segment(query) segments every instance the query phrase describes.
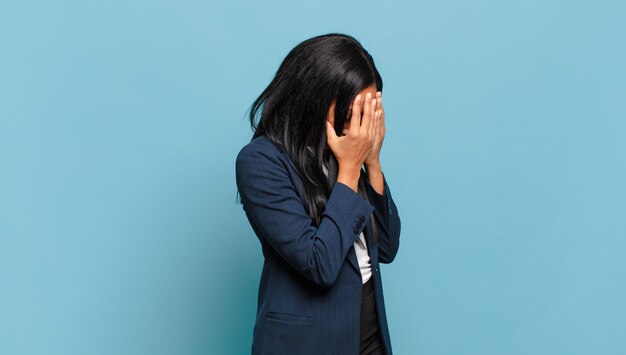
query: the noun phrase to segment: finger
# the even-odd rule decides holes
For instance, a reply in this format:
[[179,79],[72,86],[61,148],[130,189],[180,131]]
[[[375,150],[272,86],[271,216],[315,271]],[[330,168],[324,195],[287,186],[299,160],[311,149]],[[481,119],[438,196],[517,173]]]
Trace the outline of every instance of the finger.
[[377,97],[374,106],[373,104],[372,113],[372,126],[374,126],[372,129],[372,137],[375,137],[376,133],[376,127],[377,127],[376,123],[378,120],[378,113],[377,108],[379,105],[379,100]]
[[373,96],[371,104],[370,119],[369,127],[370,137],[373,139],[375,133],[375,129],[376,125],[375,126],[376,118],[376,110],[377,102],[378,100],[374,97]]
[[374,102],[371,97],[371,93],[367,93],[366,95],[364,111],[363,112],[361,124],[361,129],[365,131],[366,133],[370,134],[370,125],[371,119],[372,105]]
[[334,128],[330,122],[328,121],[326,121],[327,140],[328,141],[334,141],[334,140],[339,137],[337,136]]
[[353,103],[352,114],[351,122],[350,126],[349,131],[352,131],[354,133],[358,132],[361,118],[362,96],[362,95],[358,94]]
[[377,98],[378,98],[377,102],[377,106],[376,110],[379,114],[379,118],[377,119],[381,120],[384,119],[384,107],[382,101],[382,92],[378,91],[380,92],[377,92]]
[[375,142],[378,137],[380,126],[380,111],[376,111],[376,113],[374,116],[374,140]]

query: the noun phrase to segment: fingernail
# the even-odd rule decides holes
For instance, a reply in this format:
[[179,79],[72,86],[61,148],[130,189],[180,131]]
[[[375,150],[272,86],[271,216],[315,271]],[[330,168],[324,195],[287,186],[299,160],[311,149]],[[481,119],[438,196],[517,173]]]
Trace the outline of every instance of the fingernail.
[[359,95],[361,94],[357,95],[356,100],[359,101],[361,100],[361,95]]

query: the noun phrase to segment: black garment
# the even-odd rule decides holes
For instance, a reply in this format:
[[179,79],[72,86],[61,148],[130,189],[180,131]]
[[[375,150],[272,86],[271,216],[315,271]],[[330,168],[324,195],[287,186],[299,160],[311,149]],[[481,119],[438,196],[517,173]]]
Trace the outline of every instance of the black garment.
[[360,335],[360,355],[384,355],[384,347],[380,337],[378,324],[376,314],[376,309],[374,296],[373,281],[374,274],[366,283],[362,285],[361,310]]

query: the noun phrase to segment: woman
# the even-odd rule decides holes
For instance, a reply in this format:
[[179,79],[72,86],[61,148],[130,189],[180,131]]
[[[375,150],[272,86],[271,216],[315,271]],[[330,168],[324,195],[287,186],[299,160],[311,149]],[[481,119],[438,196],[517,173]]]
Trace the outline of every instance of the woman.
[[[382,105],[382,80],[369,53],[352,37],[341,34],[327,34],[306,40],[291,50],[280,66],[273,80],[252,105],[250,119],[254,134],[251,141],[239,151],[236,161],[236,181],[245,213],[260,242],[265,259],[259,286],[257,315],[253,333],[252,354],[392,354],[385,311],[379,263],[391,263],[399,250],[400,218],[381,169],[380,152],[385,132],[384,111]],[[261,113],[258,125],[254,120]]]

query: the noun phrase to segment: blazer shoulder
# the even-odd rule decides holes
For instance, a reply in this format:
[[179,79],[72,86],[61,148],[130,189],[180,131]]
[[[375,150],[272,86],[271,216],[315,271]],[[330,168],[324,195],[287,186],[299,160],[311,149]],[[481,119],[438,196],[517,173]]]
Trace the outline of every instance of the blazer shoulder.
[[264,135],[262,135],[252,140],[240,149],[236,158],[236,169],[238,170],[245,167],[251,167],[270,162],[277,163],[281,163],[285,165],[284,161],[286,158],[276,145],[272,142]]

